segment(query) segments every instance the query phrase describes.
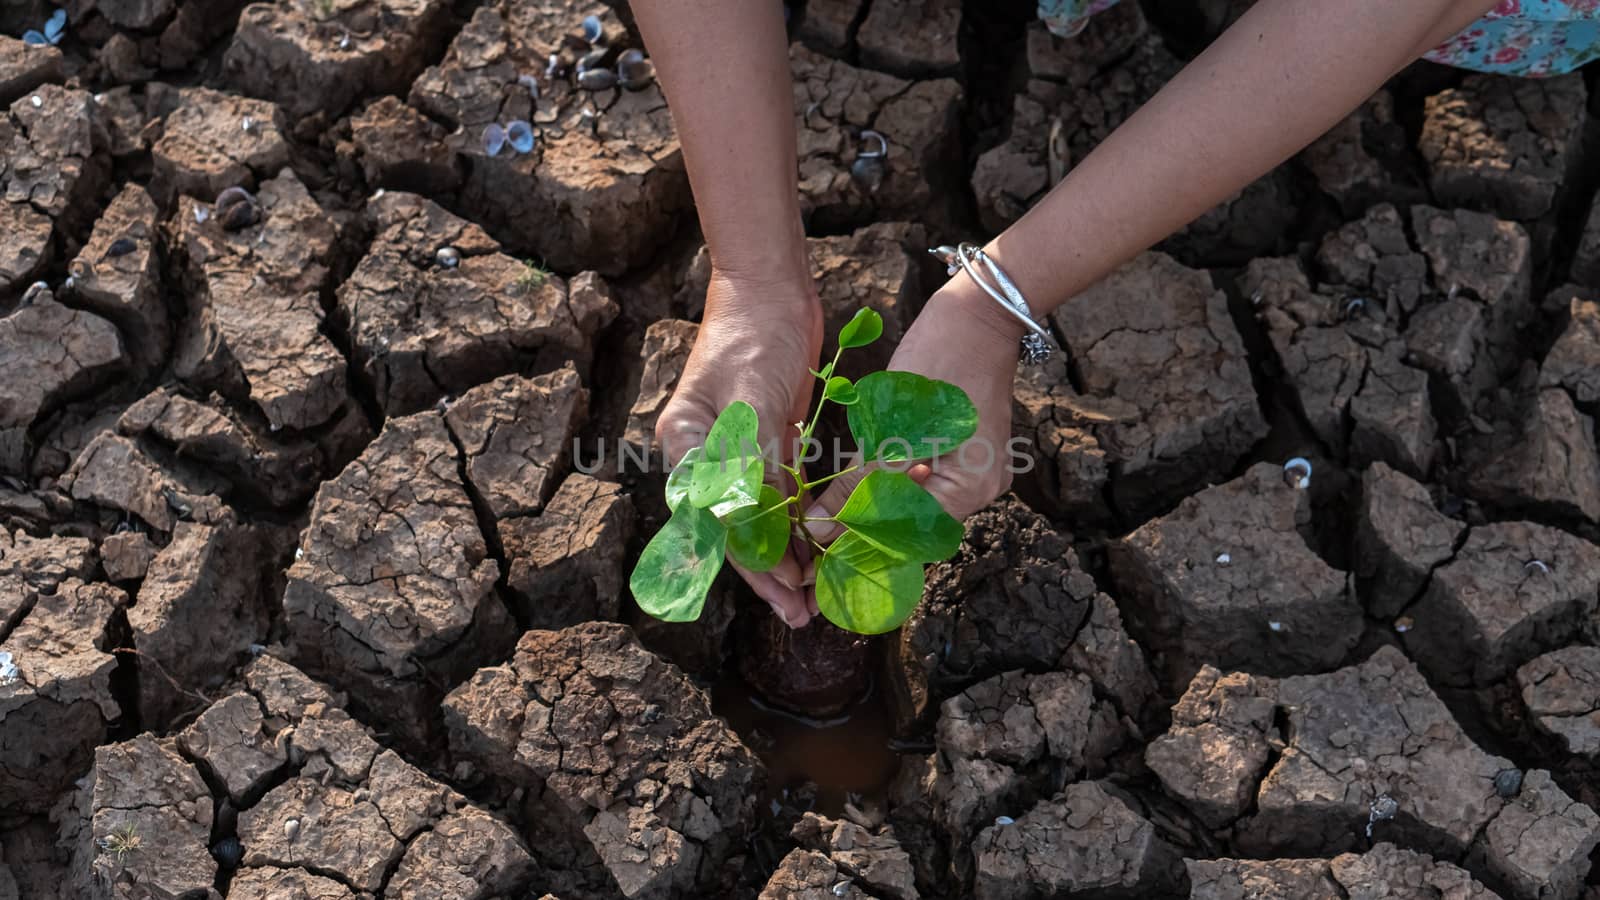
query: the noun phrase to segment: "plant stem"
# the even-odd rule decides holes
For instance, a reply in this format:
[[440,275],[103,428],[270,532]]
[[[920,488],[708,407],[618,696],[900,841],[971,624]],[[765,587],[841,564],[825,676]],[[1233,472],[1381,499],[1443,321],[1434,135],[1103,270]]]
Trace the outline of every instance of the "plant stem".
[[[801,434],[801,440],[810,438],[819,419],[824,405],[827,401],[826,392],[827,379],[822,379],[824,387],[823,393],[819,397],[815,411],[810,421],[805,427]],[[840,347],[836,352],[834,357],[827,370],[831,376],[836,368],[844,348]]]
[[801,493],[811,490],[832,480],[856,471],[861,467],[858,465],[853,465],[827,476],[803,484],[800,489]]

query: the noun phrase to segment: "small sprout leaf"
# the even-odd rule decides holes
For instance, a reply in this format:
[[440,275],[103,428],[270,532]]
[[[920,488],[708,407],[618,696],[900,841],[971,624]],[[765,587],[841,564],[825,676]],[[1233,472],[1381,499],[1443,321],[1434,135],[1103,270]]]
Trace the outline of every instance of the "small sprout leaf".
[[846,532],[829,546],[816,570],[816,595],[820,612],[831,622],[841,628],[861,634],[877,634],[890,631],[902,624],[912,613],[922,596],[926,574],[921,564],[887,554],[854,532]]
[[874,309],[862,307],[852,319],[841,328],[838,337],[839,348],[849,349],[867,346],[875,341],[881,336],[883,329],[883,322],[881,317]]
[[919,563],[938,562],[953,556],[959,548],[963,535],[962,525],[947,513],[932,495],[903,472],[875,469],[867,474],[855,488],[835,518],[862,539],[886,554]]
[[811,374],[819,379],[825,381],[831,377],[834,367],[834,363],[830,362],[823,366],[822,370],[807,369]]
[[712,514],[691,504],[681,504],[668,521],[644,549],[630,579],[630,588],[640,608],[654,617],[671,622],[695,621],[701,613],[707,592],[722,566],[728,534],[727,528]]
[[829,400],[838,404],[846,406],[852,405],[859,401],[859,396],[854,385],[849,379],[842,376],[834,376],[827,379],[823,395]]
[[860,401],[848,407],[847,416],[851,432],[866,461],[899,461],[930,458],[952,451],[976,432],[978,421],[977,411],[964,391],[955,385],[908,372],[885,371],[868,374],[855,383]]
[[789,542],[789,519],[786,514],[787,498],[770,485],[762,484],[759,501],[755,506],[743,507],[731,513],[724,522],[728,529],[727,552],[733,561],[751,571],[764,572],[773,568],[782,558]]
[[665,495],[669,510],[675,512],[688,495],[690,478],[695,464],[703,459],[704,452],[702,447],[696,447],[689,450],[670,473],[666,482]]
[[758,501],[764,466],[757,437],[758,422],[755,410],[747,402],[735,401],[721,412],[709,431],[701,458],[694,463],[691,470],[688,497],[693,506],[704,509],[715,504],[720,507],[717,515],[724,515],[741,506],[755,505]]

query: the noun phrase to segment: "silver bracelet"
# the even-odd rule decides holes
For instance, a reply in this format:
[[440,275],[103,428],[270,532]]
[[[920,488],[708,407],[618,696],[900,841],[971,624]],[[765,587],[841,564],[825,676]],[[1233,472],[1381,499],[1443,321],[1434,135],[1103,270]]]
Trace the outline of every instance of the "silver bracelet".
[[928,251],[947,266],[947,274],[953,276],[959,271],[964,271],[984,292],[1027,326],[1031,333],[1024,335],[1021,341],[1021,362],[1030,365],[1038,365],[1048,360],[1052,352],[1050,335],[1047,329],[1036,321],[1025,298],[999,265],[979,247],[971,243],[963,243],[955,247],[946,245],[933,248]]

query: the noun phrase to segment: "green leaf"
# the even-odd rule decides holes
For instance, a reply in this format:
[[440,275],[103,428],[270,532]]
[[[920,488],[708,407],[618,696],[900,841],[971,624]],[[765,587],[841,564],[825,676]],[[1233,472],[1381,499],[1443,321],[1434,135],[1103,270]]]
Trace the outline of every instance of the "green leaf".
[[727,554],[735,562],[751,571],[764,572],[774,567],[782,558],[789,543],[789,518],[786,513],[787,498],[770,485],[762,484],[757,506],[745,507],[732,513],[725,522],[728,529]]
[[919,563],[939,562],[953,556],[959,548],[964,533],[962,525],[945,511],[934,497],[904,473],[878,469],[868,473],[855,488],[835,518],[864,540],[886,553]]
[[672,622],[693,621],[699,617],[708,591],[723,563],[728,530],[709,512],[685,503],[679,507],[646,546],[630,577],[630,588],[639,607],[653,617]]
[[853,383],[848,378],[841,376],[834,376],[827,380],[824,390],[825,398],[838,404],[846,406],[852,405],[858,401],[859,396]]
[[720,413],[708,433],[701,457],[692,464],[689,477],[688,498],[693,506],[703,509],[715,505],[715,515],[725,515],[735,509],[757,504],[764,471],[757,435],[758,424],[756,411],[745,401],[734,401]]
[[865,376],[855,383],[859,401],[847,408],[850,429],[867,462],[876,460],[895,461],[929,458],[952,451],[975,433],[978,422],[977,411],[965,392],[956,385],[907,372],[879,371]]
[[816,377],[825,381],[831,376],[834,369],[834,362],[828,362],[820,371],[807,368],[809,372]]
[[883,329],[883,320],[877,312],[870,308],[862,307],[852,319],[841,328],[838,337],[838,346],[842,349],[858,348],[871,344],[881,336]]
[[877,634],[893,630],[909,617],[921,599],[924,586],[924,566],[885,553],[855,533],[847,531],[830,545],[817,567],[816,596],[820,612],[831,622],[842,629],[863,634]]

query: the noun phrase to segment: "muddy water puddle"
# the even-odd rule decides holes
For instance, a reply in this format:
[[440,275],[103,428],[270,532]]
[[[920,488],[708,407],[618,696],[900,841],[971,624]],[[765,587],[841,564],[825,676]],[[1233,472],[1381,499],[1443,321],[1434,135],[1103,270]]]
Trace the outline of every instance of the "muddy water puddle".
[[744,742],[759,754],[768,770],[768,795],[762,798],[763,806],[770,800],[784,801],[784,790],[795,791],[809,782],[815,785],[815,812],[834,817],[842,816],[844,804],[856,794],[856,804],[882,807],[889,784],[899,768],[900,756],[891,746],[890,718],[881,690],[873,690],[838,717],[827,721],[808,720],[766,706],[742,679],[732,674],[723,677],[713,688],[713,711],[727,720]]

